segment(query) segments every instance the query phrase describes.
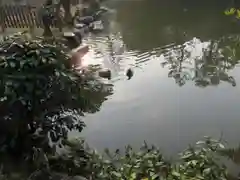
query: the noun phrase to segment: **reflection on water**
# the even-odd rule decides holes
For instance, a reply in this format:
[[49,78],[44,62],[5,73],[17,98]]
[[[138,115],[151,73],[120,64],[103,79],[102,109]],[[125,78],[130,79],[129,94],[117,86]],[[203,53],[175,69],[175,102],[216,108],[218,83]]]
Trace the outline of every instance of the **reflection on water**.
[[193,39],[193,40],[185,43],[179,47],[175,47],[171,50],[167,50],[165,53],[165,62],[162,63],[163,66],[168,66],[169,70],[168,77],[174,78],[177,84],[181,86],[185,84],[187,80],[191,80],[195,82],[195,86],[204,87],[211,85],[219,85],[221,81],[229,82],[232,86],[236,86],[235,79],[231,76],[228,75],[229,70],[233,69],[238,62],[238,60],[233,58],[235,53],[231,55],[229,53],[226,57],[226,51],[233,51],[229,46],[221,48],[221,41],[214,41],[206,42],[202,43],[199,39]]
[[[239,142],[240,112],[239,80],[240,76],[238,64],[240,56],[239,45],[239,28],[236,24],[224,16],[223,11],[227,5],[226,1],[217,2],[213,0],[206,2],[201,1],[196,4],[187,1],[174,1],[142,0],[140,1],[121,1],[116,8],[116,14],[112,15],[110,20],[115,22],[110,24],[108,31],[98,35],[92,35],[84,41],[92,46],[88,63],[100,63],[103,67],[110,68],[113,73],[114,93],[109,100],[104,103],[100,112],[84,117],[87,127],[84,132],[89,143],[100,149],[107,147],[112,148],[123,147],[129,143],[137,147],[145,140],[158,145],[168,154],[174,154],[184,149],[189,143],[193,143],[206,135],[218,138],[222,133],[231,146]],[[128,68],[132,68],[135,73],[129,82],[125,75]]]
[[85,41],[86,44],[90,45],[91,49],[90,57],[86,58],[85,63],[86,64],[101,64],[103,68],[106,68],[111,70],[112,76],[112,82],[123,79],[126,79],[126,73],[128,69],[132,67],[136,67],[135,63],[138,58],[138,53],[134,51],[128,51],[125,46],[125,45],[122,40],[120,35],[116,35],[97,36],[89,36]]
[[86,41],[92,48],[92,56],[85,61],[86,64],[101,64],[103,67],[111,70],[113,74],[114,80],[120,80],[128,68],[133,67],[137,68],[151,60],[158,59],[163,68],[169,69],[168,76],[170,78],[174,78],[175,82],[180,86],[184,85],[188,81],[193,81],[196,86],[202,87],[206,87],[210,85],[219,85],[221,81],[227,82],[236,87],[236,83],[235,78],[227,74],[238,64],[238,58],[237,56],[239,52],[237,49],[238,43],[240,43],[238,36],[223,38],[219,40],[212,40],[203,42],[199,39],[195,38],[180,45],[172,44],[165,46],[156,48],[150,51],[145,52],[135,51],[128,51],[120,36],[92,37],[90,35]]

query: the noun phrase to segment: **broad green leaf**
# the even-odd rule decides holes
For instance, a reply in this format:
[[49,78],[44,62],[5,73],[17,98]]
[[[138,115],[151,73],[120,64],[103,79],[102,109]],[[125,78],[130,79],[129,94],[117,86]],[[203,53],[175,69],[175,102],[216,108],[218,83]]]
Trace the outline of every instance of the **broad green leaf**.
[[154,180],[158,178],[160,176],[158,174],[151,172],[150,173],[151,179]]
[[16,67],[16,63],[12,62],[11,61],[9,65],[11,66],[9,67],[15,68]]
[[221,149],[225,149],[225,146],[223,144],[219,143],[218,145]]
[[233,15],[236,11],[236,9],[234,8],[229,8],[231,9],[227,10],[224,11],[225,15]]
[[211,171],[211,168],[206,168],[205,170],[204,168],[203,174],[204,174],[208,175]]
[[180,177],[181,175],[179,172],[175,171],[174,172],[173,170],[172,175],[176,177]]
[[135,180],[137,176],[136,173],[132,173],[130,178],[131,180]]
[[201,144],[205,144],[205,142],[203,141],[199,141],[195,144],[200,145]]
[[114,171],[111,173],[116,177],[121,178],[122,177],[121,173]]

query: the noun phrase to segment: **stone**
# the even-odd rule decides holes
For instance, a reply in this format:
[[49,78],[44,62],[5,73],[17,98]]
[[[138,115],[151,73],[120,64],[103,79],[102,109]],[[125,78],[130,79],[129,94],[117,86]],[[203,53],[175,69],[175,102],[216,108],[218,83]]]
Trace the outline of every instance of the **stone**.
[[67,43],[66,43],[68,47],[70,47],[72,49],[78,47],[81,42],[81,38],[80,41],[73,32],[64,32],[63,36],[67,41]]
[[111,78],[111,71],[108,69],[103,69],[104,70],[100,70],[98,73],[100,77],[105,78],[110,80]]

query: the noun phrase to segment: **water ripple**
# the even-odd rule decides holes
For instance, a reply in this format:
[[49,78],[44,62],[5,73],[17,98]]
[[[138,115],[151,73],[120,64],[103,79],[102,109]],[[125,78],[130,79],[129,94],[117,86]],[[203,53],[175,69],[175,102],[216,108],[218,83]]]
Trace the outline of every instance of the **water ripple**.
[[[155,48],[151,50],[145,52],[141,52],[136,50],[128,50],[122,39],[120,35],[96,36],[92,35],[85,39],[84,43],[88,44],[91,48],[91,63],[100,64],[104,68],[110,69],[112,73],[112,81],[114,82],[120,80],[126,79],[126,73],[127,69],[132,68],[143,68],[146,64],[155,59],[159,60],[159,64],[169,69],[168,77],[176,79],[176,83],[184,84],[186,80],[201,80],[208,77],[201,77],[199,72],[202,71],[202,66],[205,62],[206,67],[206,56],[214,53],[216,57],[222,57],[221,52],[218,48],[216,43],[206,42],[201,42],[199,39],[195,38],[180,45],[172,43],[165,46]],[[221,74],[220,71],[216,74]]]

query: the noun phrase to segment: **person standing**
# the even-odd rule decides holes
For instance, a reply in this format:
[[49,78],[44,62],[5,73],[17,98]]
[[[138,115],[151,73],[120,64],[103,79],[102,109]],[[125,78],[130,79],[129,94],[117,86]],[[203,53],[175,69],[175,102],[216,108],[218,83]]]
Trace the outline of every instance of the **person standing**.
[[52,0],[47,0],[41,9],[40,15],[41,15],[44,31],[43,36],[53,36],[53,34],[50,27],[52,26],[50,25],[53,25],[54,14],[53,9],[53,4]]

